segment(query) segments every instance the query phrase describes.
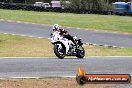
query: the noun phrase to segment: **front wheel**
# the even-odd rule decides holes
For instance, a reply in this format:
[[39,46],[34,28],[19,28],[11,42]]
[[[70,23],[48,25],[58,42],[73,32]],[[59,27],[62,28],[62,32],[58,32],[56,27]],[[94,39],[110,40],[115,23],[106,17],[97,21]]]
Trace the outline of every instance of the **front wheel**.
[[66,54],[64,49],[61,44],[58,44],[54,45],[54,52],[57,57],[61,59],[63,59],[64,58]]
[[77,52],[77,53],[76,57],[79,58],[84,58],[85,54],[85,51],[83,47],[81,46],[79,46],[76,52]]

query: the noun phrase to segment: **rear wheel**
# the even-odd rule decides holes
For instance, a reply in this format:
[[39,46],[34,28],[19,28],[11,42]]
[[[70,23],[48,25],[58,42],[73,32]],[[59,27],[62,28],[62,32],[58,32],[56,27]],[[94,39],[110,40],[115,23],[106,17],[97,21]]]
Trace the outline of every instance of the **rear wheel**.
[[54,46],[54,52],[57,57],[61,59],[63,59],[64,58],[66,54],[64,49],[62,45],[61,44],[57,44],[55,45]]
[[84,58],[85,54],[85,51],[83,47],[81,46],[79,46],[77,50],[77,54],[76,57],[79,58]]

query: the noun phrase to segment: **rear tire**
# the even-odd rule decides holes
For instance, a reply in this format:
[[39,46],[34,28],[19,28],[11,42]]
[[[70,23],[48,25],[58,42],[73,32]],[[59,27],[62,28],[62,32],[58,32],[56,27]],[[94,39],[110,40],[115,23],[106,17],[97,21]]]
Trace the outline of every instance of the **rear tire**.
[[85,51],[83,47],[81,46],[79,46],[78,50],[77,48],[77,53],[76,57],[79,58],[84,58],[85,54]]
[[56,56],[60,59],[63,59],[64,58],[66,54],[64,49],[63,46],[60,53],[59,50],[57,49],[59,49],[57,44],[55,45],[54,46],[54,52]]

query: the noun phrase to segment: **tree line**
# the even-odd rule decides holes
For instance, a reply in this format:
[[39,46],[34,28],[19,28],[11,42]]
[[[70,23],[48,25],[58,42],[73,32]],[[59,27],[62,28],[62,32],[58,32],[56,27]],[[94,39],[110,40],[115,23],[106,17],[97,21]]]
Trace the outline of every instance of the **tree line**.
[[[54,0],[0,0],[0,2],[5,2],[5,3],[25,3],[28,4],[29,2],[31,4],[35,2],[46,2],[49,3]],[[125,1],[126,3],[127,1],[131,1],[131,0],[66,0],[66,1],[72,1],[72,2],[75,2],[75,3],[78,2],[78,1],[83,2],[85,1],[85,2],[88,2],[91,1],[91,2],[100,2],[100,1],[105,1],[111,3],[111,2],[117,2],[117,1]],[[64,0],[61,1],[64,1]],[[57,0],[56,0],[57,1]],[[59,1],[59,0],[58,0]]]
[[49,3],[53,0],[0,0],[0,2],[11,3],[17,3],[30,4],[34,4],[36,2],[43,2],[47,3],[45,2]]
[[90,10],[88,9],[97,10],[101,10],[105,11],[112,10],[113,9],[112,4],[114,2],[119,2],[117,1],[125,2],[132,1],[130,0],[68,0],[69,1],[71,2],[68,4],[64,2],[67,1],[67,0],[62,0],[61,0],[64,6],[64,7],[68,8],[77,9],[81,9],[88,10],[86,9]]
[[[82,9],[87,10],[88,9],[89,10],[90,9],[95,10],[93,9],[98,10],[107,10],[107,11],[112,9],[112,4],[111,3],[119,1],[122,1],[127,2],[132,0],[60,0],[64,8],[78,9]],[[52,3],[50,2],[54,0],[0,0],[0,2],[11,3],[15,3],[30,4],[34,4],[35,2],[39,2]],[[69,1],[71,3],[66,3],[66,1]]]

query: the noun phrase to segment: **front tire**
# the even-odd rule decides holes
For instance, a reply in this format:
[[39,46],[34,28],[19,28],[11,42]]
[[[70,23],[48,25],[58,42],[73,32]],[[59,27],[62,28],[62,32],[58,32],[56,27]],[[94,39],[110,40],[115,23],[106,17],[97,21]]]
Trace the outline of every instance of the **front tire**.
[[85,51],[83,47],[81,46],[79,46],[77,50],[77,54],[76,57],[79,58],[84,58],[85,54]]
[[63,46],[60,50],[59,47],[56,43],[56,45],[54,45],[54,52],[57,57],[61,59],[63,59],[64,58],[66,54],[64,49]]

